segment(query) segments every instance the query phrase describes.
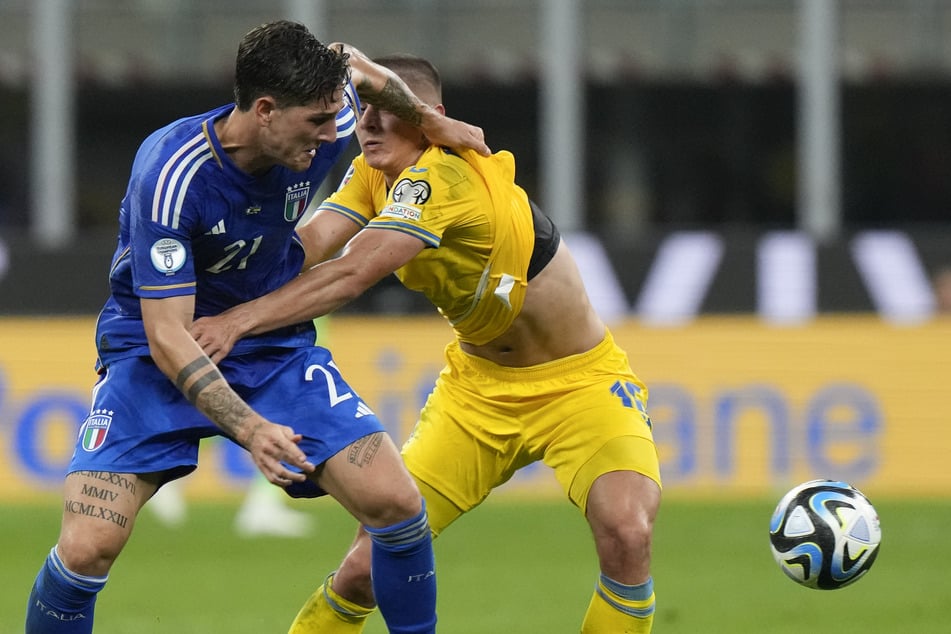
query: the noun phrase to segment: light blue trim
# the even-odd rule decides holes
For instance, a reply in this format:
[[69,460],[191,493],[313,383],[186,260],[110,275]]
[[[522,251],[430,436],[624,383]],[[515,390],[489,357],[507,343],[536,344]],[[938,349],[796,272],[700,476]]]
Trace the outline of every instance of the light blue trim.
[[67,568],[59,557],[55,545],[51,550],[49,558],[51,566],[56,572],[72,585],[96,592],[102,589],[108,579],[108,575],[102,576],[92,576],[82,575],[71,571]]
[[344,607],[334,601],[328,592],[328,589],[332,587],[332,580],[335,573],[330,573],[325,579],[323,586],[323,595],[329,606],[335,611],[340,614],[352,617],[360,617],[365,615],[359,614]]
[[615,595],[629,601],[647,601],[653,594],[653,582],[651,576],[643,584],[633,585],[622,584],[602,574],[600,574],[600,582],[597,586],[596,591],[601,598],[615,609],[625,614],[639,618],[646,618],[652,615],[656,609],[654,601],[648,607],[638,609],[623,605],[619,603],[602,589],[602,586]]
[[369,534],[373,542],[392,551],[400,551],[414,546],[427,538],[431,534],[424,500],[422,508],[417,516],[391,526],[379,528],[364,527]]

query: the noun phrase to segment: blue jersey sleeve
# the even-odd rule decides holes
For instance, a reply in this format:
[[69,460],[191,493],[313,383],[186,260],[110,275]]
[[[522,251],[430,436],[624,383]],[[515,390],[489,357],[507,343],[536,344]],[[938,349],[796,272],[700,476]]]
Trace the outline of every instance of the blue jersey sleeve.
[[[146,152],[144,165],[133,167],[132,185],[124,203],[129,221],[129,241],[131,248],[133,289],[140,298],[158,298],[194,294],[196,289],[196,279],[191,240],[192,231],[201,213],[202,185],[195,177],[202,164],[214,157],[203,135],[198,134],[170,157],[164,157],[162,152]],[[163,157],[159,161],[150,160],[152,156]]]
[[355,88],[352,83],[348,81],[344,88],[343,94],[344,106],[338,114],[336,119],[337,123],[337,135],[338,139],[350,137],[355,133],[356,124],[361,113],[361,104]]

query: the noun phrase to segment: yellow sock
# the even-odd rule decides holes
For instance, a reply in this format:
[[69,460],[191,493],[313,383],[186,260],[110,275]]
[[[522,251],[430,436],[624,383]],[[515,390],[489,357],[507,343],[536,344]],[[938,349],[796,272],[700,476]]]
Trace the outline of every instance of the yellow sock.
[[308,599],[295,618],[287,634],[356,634],[362,631],[367,618],[376,608],[367,608],[349,601],[335,592],[332,587],[332,574],[325,581]]
[[642,584],[633,586],[618,583],[602,574],[597,585],[583,622],[581,634],[650,634],[652,627],[655,602],[652,578]]

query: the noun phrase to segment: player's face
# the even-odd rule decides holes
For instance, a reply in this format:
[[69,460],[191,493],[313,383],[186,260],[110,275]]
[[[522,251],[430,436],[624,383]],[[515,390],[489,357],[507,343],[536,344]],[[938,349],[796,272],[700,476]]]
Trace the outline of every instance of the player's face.
[[414,164],[428,145],[426,138],[418,128],[402,120],[392,113],[368,105],[357,126],[356,133],[368,165],[382,171],[390,183],[405,169]]
[[320,143],[336,141],[336,116],[343,106],[343,90],[337,90],[332,101],[320,100],[304,106],[294,106],[286,108],[276,108],[272,110],[264,141],[265,145],[264,151],[277,163],[295,171],[302,171],[309,168]]

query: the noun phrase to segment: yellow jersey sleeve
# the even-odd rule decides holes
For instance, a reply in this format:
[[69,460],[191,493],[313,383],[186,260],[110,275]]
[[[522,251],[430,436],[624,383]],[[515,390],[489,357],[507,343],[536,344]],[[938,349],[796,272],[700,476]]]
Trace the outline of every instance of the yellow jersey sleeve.
[[500,152],[490,157],[483,157],[471,150],[458,154],[444,148],[430,147],[414,165],[402,172],[388,192],[381,173],[367,166],[361,157],[356,158],[340,188],[321,207],[343,213],[367,228],[400,231],[420,239],[427,248],[395,273],[405,287],[424,293],[449,321],[460,340],[478,345],[486,344],[506,331],[521,309],[527,285],[527,271],[534,243],[534,230],[527,195],[514,181],[514,159],[509,152]]
[[336,191],[319,205],[318,210],[330,210],[344,215],[363,227],[372,219],[383,205],[387,194],[384,178],[381,172],[369,167],[361,154],[353,160]]

